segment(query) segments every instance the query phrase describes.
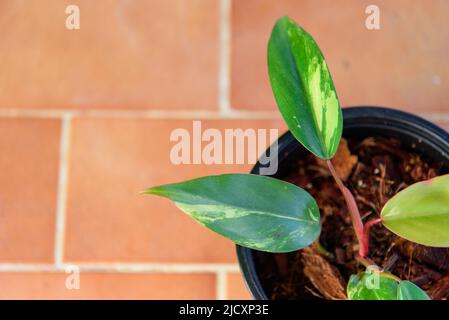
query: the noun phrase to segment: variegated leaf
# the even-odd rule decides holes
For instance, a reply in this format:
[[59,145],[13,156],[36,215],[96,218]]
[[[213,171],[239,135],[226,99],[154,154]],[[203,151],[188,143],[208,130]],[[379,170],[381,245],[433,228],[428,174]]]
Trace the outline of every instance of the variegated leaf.
[[208,228],[230,239],[240,245],[254,249],[271,252],[289,252],[303,248],[311,244],[318,236],[320,232],[319,210],[315,201],[306,191],[292,184],[276,179],[264,176],[245,174],[226,174],[200,178],[184,182],[155,187],[145,190],[144,193],[159,195],[171,199],[183,211]]
[[323,159],[328,159],[332,158],[338,147],[342,132],[342,113],[332,79],[324,58],[318,46],[309,34],[287,17],[279,19],[273,29],[268,48],[268,68],[273,92],[280,111],[293,135],[309,150],[317,156]]

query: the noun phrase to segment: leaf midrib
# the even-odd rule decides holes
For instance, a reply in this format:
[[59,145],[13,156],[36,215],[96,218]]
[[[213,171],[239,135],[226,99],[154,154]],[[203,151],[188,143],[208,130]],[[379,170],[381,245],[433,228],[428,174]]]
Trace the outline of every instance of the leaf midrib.
[[[309,91],[305,89],[304,80],[301,76],[301,72],[299,72],[298,67],[298,63],[297,63],[295,55],[293,53],[293,49],[290,43],[290,37],[286,36],[287,40],[287,45],[289,49],[288,53],[292,57],[290,58],[294,61],[295,69],[294,69],[297,76],[300,81],[300,86],[302,90],[304,93],[305,102],[309,105],[309,104],[311,100]],[[317,120],[313,110],[315,109],[308,106],[305,108],[311,117],[313,121],[313,125],[319,141],[319,147],[322,154],[326,157],[328,156],[326,151],[322,149],[325,148],[324,141],[323,142],[324,137],[322,137],[322,133],[318,128]]]
[[[286,216],[281,214],[275,214],[267,211],[255,210],[250,210],[241,206],[231,205],[225,202],[221,202],[204,197],[200,195],[195,195],[197,198],[211,202],[212,202],[211,205],[222,205],[238,210],[247,211],[251,211],[251,213],[286,219],[301,222],[312,225],[316,222],[310,221],[295,217]],[[200,204],[193,204],[180,201],[172,200],[176,203],[184,204],[189,205],[202,205]],[[173,194],[185,194],[189,195],[191,194],[180,192],[182,193],[170,192]]]
[[391,221],[406,220],[410,220],[420,218],[428,218],[437,216],[448,215],[449,217],[449,212],[447,213],[442,213],[427,215],[422,214],[406,217],[402,217],[399,215],[389,216],[392,217],[399,217],[397,218],[390,218],[387,216],[382,216],[384,221]]

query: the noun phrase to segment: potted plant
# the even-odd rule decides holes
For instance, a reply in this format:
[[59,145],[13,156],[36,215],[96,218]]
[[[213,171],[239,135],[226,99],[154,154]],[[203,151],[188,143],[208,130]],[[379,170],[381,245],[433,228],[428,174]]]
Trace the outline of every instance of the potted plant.
[[[449,165],[448,134],[424,120],[398,111],[375,108],[346,109],[342,112],[328,68],[320,49],[309,34],[287,17],[282,17],[274,26],[268,48],[268,67],[273,90],[280,112],[291,131],[279,139],[280,170],[275,178],[253,174],[231,174],[204,177],[184,182],[149,188],[143,192],[169,198],[183,211],[208,228],[232,240],[237,244],[240,263],[249,288],[255,298],[274,298],[378,300],[402,300],[440,298],[449,296],[449,281],[444,278],[449,265],[449,175],[442,175]],[[257,164],[254,173],[261,167]]]

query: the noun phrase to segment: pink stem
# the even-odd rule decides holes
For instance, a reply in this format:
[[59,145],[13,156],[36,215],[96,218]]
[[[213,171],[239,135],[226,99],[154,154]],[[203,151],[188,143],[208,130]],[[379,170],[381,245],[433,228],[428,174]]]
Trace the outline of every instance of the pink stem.
[[364,227],[363,241],[364,247],[365,245],[364,252],[368,253],[369,251],[369,237],[370,231],[372,227],[373,226],[381,222],[382,220],[381,218],[377,218],[377,219],[370,220],[370,221],[366,223]]
[[358,208],[354,197],[347,187],[343,183],[336,171],[330,159],[326,161],[326,162],[332,175],[343,195],[349,211],[358,242],[359,242],[359,255],[362,257],[366,257],[368,253],[367,248],[368,247],[364,242],[364,228]]

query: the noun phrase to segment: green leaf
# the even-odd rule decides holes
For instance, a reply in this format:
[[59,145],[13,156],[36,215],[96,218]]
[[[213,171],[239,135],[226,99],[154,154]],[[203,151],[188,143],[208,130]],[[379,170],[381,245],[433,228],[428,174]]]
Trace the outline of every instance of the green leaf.
[[391,278],[385,276],[380,273],[373,271],[368,271],[368,270],[357,275],[353,275],[351,276],[347,286],[347,295],[349,300],[396,300],[398,295],[397,291],[398,287],[398,282]]
[[288,252],[297,250],[308,246],[320,235],[320,218],[318,206],[315,201],[307,192],[296,186],[280,180],[263,176],[244,174],[226,174],[205,177],[184,182],[155,187],[145,190],[144,193],[159,195],[171,199],[183,211],[208,228],[230,239],[240,245],[254,249],[271,252]]
[[384,273],[380,273],[373,270],[368,270],[357,275],[353,275],[351,276],[347,286],[347,295],[349,300],[431,300],[424,291],[410,281],[397,281],[391,277]]
[[398,290],[398,300],[430,300],[430,297],[420,288],[411,282],[409,281],[402,281],[399,283]]
[[342,113],[334,86],[327,65],[319,48],[311,36],[295,23],[287,17],[280,18],[273,28],[268,48],[268,66],[272,89],[280,111],[293,135],[309,150],[317,156],[325,160],[332,158],[338,147],[342,131]]
[[428,246],[443,247],[449,247],[449,175],[445,175],[429,180],[413,184],[400,192],[388,201],[382,210],[381,215],[383,223],[390,230],[400,236],[411,241]]

